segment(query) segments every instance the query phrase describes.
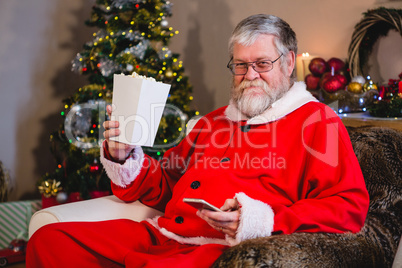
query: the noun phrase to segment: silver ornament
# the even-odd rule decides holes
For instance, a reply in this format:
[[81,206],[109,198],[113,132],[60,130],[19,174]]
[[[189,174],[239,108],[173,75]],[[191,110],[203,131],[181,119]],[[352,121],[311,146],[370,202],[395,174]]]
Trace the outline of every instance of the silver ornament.
[[166,20],[162,20],[161,23],[162,28],[163,27],[167,27],[168,25],[168,21]]
[[63,192],[59,192],[56,197],[56,201],[60,204],[66,203],[68,199],[68,197],[67,193]]
[[130,64],[129,64],[127,64],[126,67],[127,71],[131,72],[132,70],[133,72],[134,66]]
[[356,76],[354,77],[353,77],[351,81],[353,82],[357,82],[361,84],[362,85],[364,85],[366,81],[364,77],[362,76]]

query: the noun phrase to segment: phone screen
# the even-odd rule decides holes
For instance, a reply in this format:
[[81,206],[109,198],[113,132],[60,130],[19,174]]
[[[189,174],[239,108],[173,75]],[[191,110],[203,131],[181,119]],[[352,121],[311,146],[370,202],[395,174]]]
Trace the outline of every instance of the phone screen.
[[202,199],[190,198],[184,198],[183,201],[184,202],[190,205],[199,210],[202,209],[209,209],[207,210],[222,212],[220,209],[210,204],[206,201]]

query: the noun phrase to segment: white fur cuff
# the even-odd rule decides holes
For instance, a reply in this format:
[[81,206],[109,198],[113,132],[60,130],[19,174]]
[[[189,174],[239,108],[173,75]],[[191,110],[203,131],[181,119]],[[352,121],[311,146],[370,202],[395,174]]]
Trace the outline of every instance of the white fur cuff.
[[132,183],[139,174],[143,165],[144,159],[144,155],[143,151],[141,147],[135,147],[133,154],[133,157],[129,157],[124,164],[120,164],[109,160],[104,157],[104,146],[102,146],[100,150],[100,160],[108,176],[114,184],[123,188],[127,186]]
[[235,239],[234,239],[226,235],[226,239],[231,246],[237,245],[239,243],[245,240],[254,238],[270,236],[273,230],[274,222],[274,213],[272,209],[269,205],[258,200],[253,199],[249,197],[243,193],[238,193],[235,197],[239,203],[241,207],[240,216],[240,222]]

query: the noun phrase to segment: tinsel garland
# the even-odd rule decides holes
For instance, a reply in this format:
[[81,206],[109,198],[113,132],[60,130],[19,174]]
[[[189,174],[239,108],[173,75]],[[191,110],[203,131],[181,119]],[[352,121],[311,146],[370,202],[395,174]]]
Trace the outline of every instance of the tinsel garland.
[[390,29],[394,29],[402,35],[402,9],[389,9],[382,7],[376,9],[370,10],[364,13],[364,18],[355,26],[348,52],[348,60],[350,68],[350,72],[352,77],[363,74],[363,67],[367,62],[374,45],[380,36],[386,36]]

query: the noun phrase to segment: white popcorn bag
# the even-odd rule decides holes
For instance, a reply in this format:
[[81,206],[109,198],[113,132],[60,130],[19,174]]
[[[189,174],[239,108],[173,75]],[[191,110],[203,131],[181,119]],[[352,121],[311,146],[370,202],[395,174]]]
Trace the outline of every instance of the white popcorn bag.
[[112,108],[111,121],[119,121],[119,125],[120,135],[109,139],[119,142],[134,145],[153,147],[156,135],[167,99],[171,85],[158,82],[153,79],[133,73],[132,77],[121,74],[114,74]]

